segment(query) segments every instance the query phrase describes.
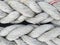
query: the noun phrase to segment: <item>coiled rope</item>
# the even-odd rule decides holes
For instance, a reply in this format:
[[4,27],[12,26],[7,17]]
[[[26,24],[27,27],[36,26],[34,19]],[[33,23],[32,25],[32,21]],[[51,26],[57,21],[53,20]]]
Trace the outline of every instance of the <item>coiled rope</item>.
[[[52,22],[56,20],[56,21],[60,21],[60,11],[59,13],[60,9],[60,2],[58,2],[59,0],[56,2],[54,1],[56,0],[43,0],[45,1],[41,0],[3,0],[5,1],[0,1],[0,23],[4,23],[2,24],[9,23],[20,23],[24,21],[24,20],[30,23],[36,24],[41,23],[45,23]],[[39,2],[38,3],[38,1],[39,1]],[[55,2],[55,3],[54,4],[54,2]],[[55,24],[55,23],[54,22],[54,24]]]

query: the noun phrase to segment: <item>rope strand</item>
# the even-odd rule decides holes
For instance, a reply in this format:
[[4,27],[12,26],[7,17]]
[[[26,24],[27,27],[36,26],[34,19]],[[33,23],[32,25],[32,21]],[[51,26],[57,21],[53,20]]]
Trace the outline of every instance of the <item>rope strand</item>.
[[[50,0],[46,1],[48,0],[38,2],[38,0],[36,3],[36,0],[3,0],[5,1],[0,1],[0,15],[3,15],[0,17],[0,23],[4,24],[9,23],[20,23],[24,21],[26,21],[33,24],[44,23],[52,22],[54,20],[58,20],[56,21],[60,20],[60,17],[59,8],[60,10],[59,5],[60,3],[58,2],[52,5],[48,3],[52,1],[53,0],[48,1]],[[44,5],[45,5],[45,6],[44,7]],[[3,13],[4,14],[2,14],[2,13]],[[15,17],[15,15],[16,15],[16,16]]]
[[[1,28],[1,31],[0,31],[0,37],[2,37],[2,38],[5,37],[5,40],[7,40],[8,41],[9,40],[10,42],[15,42],[14,44],[16,43],[16,45],[45,45],[48,44],[48,45],[55,45],[57,44],[60,45],[59,41],[60,42],[60,39],[57,37],[58,36],[60,35],[60,27],[55,27],[54,25],[51,24],[44,24],[44,25],[37,26],[37,25],[21,25],[21,24],[20,25],[12,25],[4,28],[3,29]],[[4,41],[2,41],[3,44],[2,45],[4,45],[5,43],[8,43],[8,42],[4,42]],[[3,39],[0,39],[0,40],[3,40]],[[52,42],[52,41],[54,41]],[[44,42],[46,42],[44,43]],[[0,43],[0,44],[2,44]],[[3,42],[4,42],[4,43]],[[46,44],[45,43],[46,43]],[[6,45],[7,45],[7,44]]]

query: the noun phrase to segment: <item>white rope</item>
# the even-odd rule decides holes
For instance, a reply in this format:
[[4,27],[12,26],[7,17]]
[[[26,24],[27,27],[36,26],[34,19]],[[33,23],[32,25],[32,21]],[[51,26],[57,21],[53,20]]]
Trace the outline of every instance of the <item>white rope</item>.
[[[60,2],[57,1],[56,3],[51,3],[55,1],[56,0],[3,0],[5,1],[0,1],[0,23],[5,23],[3,24],[8,23],[20,23],[24,21],[24,20],[30,23],[36,24],[39,23],[45,23],[52,22],[54,20],[58,20],[56,21],[60,20],[60,12],[59,14],[60,8]],[[39,1],[41,2],[38,2]],[[43,12],[42,13],[42,11],[43,11]]]
[[[60,27],[57,26],[56,28],[54,25],[50,24],[46,24],[38,26],[39,25],[23,25],[19,24],[21,25],[13,25],[3,28],[5,27],[1,27],[0,30],[0,45],[60,45],[60,38],[58,37],[60,34]],[[5,37],[5,38],[4,39],[4,37]]]
[[[60,45],[60,0],[2,0],[4,1],[0,0],[0,23],[4,23],[2,24],[9,23],[20,23],[24,21],[25,21],[33,24],[30,25],[21,25],[23,24],[15,25],[17,24],[5,27],[0,27],[0,45]],[[38,24],[39,23],[43,23],[42,25],[34,25],[34,24]],[[54,24],[45,24],[44,23],[46,23],[47,23],[50,22]]]

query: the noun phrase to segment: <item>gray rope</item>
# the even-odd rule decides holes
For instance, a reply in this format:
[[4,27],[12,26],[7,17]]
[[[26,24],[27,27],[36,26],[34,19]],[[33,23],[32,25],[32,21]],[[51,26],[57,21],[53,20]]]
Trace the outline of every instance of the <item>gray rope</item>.
[[[51,3],[55,1],[53,0],[42,0],[44,1],[38,0],[3,0],[5,1],[0,1],[0,23],[5,23],[3,24],[8,23],[20,23],[24,21],[24,20],[30,23],[36,24],[40,23],[44,23],[53,22],[53,20],[55,20],[59,21],[60,19],[60,15],[59,10],[60,12],[60,8],[59,4],[60,6],[60,2],[56,1],[58,2],[51,4]],[[38,3],[38,1],[39,1],[39,2]],[[43,12],[42,13],[42,11],[43,11]]]
[[[60,34],[60,27],[57,26],[57,27],[51,24],[46,24],[38,26],[36,25],[23,25],[19,24],[21,25],[13,25],[3,28],[1,26],[0,31],[0,44],[3,45],[57,45],[55,44],[60,45],[60,44],[59,41],[60,43],[60,38],[58,37]],[[4,37],[5,37],[5,38],[4,39]]]

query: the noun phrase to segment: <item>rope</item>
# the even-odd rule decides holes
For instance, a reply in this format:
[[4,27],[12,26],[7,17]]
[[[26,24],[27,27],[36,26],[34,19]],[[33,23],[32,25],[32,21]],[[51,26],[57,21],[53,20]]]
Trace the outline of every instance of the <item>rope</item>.
[[[0,0],[0,23],[4,24],[9,23],[20,23],[24,21],[31,23],[33,24],[28,25],[18,24],[20,25],[17,24],[5,27],[0,27],[0,45],[60,45],[60,0],[2,0],[4,1]],[[44,25],[34,25],[39,23],[44,23],[42,24]],[[53,24],[44,24],[45,23],[47,23],[50,22]]]
[[[24,21],[26,21],[33,24],[44,23],[53,22],[51,21],[55,20],[59,21],[60,19],[60,12],[59,14],[60,8],[60,2],[58,2],[59,0],[55,3],[54,4],[50,4],[54,1],[56,0],[41,0],[43,1],[39,0],[3,0],[5,1],[0,1],[0,23],[4,23],[2,24],[9,23],[20,23]],[[38,1],[39,1],[39,2],[38,3]]]
[[47,24],[41,25],[37,26],[39,25],[23,25],[19,24],[21,25],[13,25],[6,27],[0,27],[0,45],[60,45],[60,37],[58,37],[60,34],[60,27],[57,26],[57,27],[51,24]]

